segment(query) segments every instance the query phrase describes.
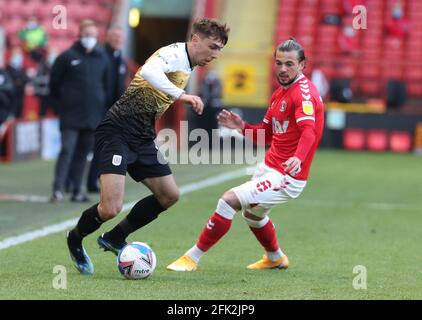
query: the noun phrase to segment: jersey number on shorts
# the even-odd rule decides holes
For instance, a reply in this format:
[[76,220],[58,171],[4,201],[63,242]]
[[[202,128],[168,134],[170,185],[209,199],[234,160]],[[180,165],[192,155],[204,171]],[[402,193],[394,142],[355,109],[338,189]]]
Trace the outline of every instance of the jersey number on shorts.
[[268,180],[264,180],[266,181],[259,182],[256,186],[257,190],[260,192],[262,192],[268,189],[272,186],[270,181]]

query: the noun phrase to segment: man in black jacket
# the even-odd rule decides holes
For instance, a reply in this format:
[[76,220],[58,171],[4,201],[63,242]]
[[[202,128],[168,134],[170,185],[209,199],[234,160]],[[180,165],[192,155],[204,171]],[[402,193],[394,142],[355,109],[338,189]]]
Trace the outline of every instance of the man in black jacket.
[[73,187],[71,201],[79,202],[88,200],[81,190],[83,172],[85,167],[87,154],[93,149],[94,131],[104,115],[108,88],[109,64],[103,51],[97,47],[98,30],[93,20],[85,20],[80,23],[79,34],[79,40],[74,43],[72,47],[61,54],[56,60],[53,66],[50,82],[51,95],[56,101],[59,115],[62,147],[56,164],[52,200],[54,202],[62,200],[65,182],[71,166]]
[[122,55],[122,49],[124,40],[123,29],[119,26],[112,26],[107,33],[107,39],[104,48],[110,64],[111,68],[111,75],[109,78],[109,92],[108,99],[107,108],[111,107],[120,97],[123,94],[127,87],[126,82],[128,73],[128,69],[127,64]]
[[21,118],[23,114],[23,106],[25,87],[29,80],[23,65],[24,60],[22,48],[18,47],[14,47],[11,51],[11,55],[8,66],[6,68],[13,81],[15,90],[12,99],[12,105],[13,115],[17,118]]
[[[127,64],[126,63],[122,56],[123,36],[123,31],[121,27],[117,26],[112,26],[107,33],[107,40],[104,49],[110,65],[109,88],[106,107],[107,109],[113,105],[120,97],[126,89],[126,83],[128,72]],[[87,179],[87,188],[89,192],[99,192],[98,181],[98,175],[99,171],[98,164],[98,159],[95,154],[91,162],[90,168]]]
[[8,118],[12,111],[13,106],[12,101],[15,89],[13,81],[9,73],[4,67],[3,59],[0,56],[0,157],[5,155],[5,150],[2,139],[2,132],[4,132],[2,125]]
[[4,67],[2,61],[0,61],[0,125],[5,122],[8,117],[12,112],[12,108],[13,106],[12,101],[13,95],[15,90],[13,81],[9,73]]

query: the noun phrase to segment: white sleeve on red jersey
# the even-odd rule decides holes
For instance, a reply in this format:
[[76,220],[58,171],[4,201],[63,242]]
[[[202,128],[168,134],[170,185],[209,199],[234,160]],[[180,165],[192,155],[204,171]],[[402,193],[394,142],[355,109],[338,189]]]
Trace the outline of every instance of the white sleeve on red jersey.
[[316,103],[315,99],[312,95],[309,81],[305,78],[300,80],[297,89],[294,94],[293,100],[295,105],[295,118],[298,125],[301,122],[305,121],[309,122],[313,122],[313,127],[315,122],[315,113]]
[[317,102],[311,92],[311,86],[308,80],[306,78],[299,81],[298,89],[295,92],[293,99],[295,107],[295,117],[297,125],[301,134],[295,154],[302,162],[304,162],[316,139],[315,126],[315,110],[317,106]]

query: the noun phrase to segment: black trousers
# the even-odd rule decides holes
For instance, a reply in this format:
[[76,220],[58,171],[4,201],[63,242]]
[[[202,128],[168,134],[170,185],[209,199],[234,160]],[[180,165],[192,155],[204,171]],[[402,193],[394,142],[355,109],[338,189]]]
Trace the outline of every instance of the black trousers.
[[61,142],[62,144],[60,153],[55,168],[55,176],[53,186],[53,191],[60,191],[64,192],[65,188],[66,180],[68,178],[71,167],[71,178],[73,185],[73,194],[79,194],[82,190],[82,181],[88,153],[93,150],[94,138],[94,130],[66,129],[61,129]]
[[96,156],[95,151],[92,159],[93,160],[91,160],[87,178],[87,188],[88,190],[92,189],[91,190],[99,187],[98,185],[99,165],[98,156]]

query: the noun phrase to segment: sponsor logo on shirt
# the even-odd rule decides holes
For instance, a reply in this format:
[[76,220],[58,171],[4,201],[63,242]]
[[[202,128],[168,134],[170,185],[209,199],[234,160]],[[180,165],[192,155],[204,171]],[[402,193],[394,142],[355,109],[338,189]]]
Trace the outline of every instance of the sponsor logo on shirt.
[[314,113],[314,109],[313,105],[311,101],[302,101],[302,107],[304,114],[308,115],[312,115]]
[[81,62],[81,60],[79,59],[74,59],[76,60],[72,60],[71,63],[72,66],[76,66],[80,64]]

